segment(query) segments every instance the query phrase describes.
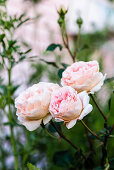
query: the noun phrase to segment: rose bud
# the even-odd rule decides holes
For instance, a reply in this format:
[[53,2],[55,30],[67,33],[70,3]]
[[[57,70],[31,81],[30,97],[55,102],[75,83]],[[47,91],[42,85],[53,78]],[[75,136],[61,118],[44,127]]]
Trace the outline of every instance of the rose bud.
[[86,91],[92,94],[97,91],[100,90],[101,86],[103,85],[106,74],[103,76],[104,75],[100,72],[99,71],[99,65],[97,61],[91,61],[87,62],[79,61],[81,62],[77,62],[68,67],[67,68],[63,73],[62,76],[61,82],[62,86],[70,86],[74,88],[77,92]]
[[81,120],[85,116],[92,111],[92,106],[93,105],[89,104],[89,97],[86,91],[82,92],[78,94],[77,93],[73,88],[69,86],[65,86],[65,87],[60,88],[55,92],[52,95],[50,104],[49,109],[50,112],[55,120],[56,121],[64,121],[65,124],[68,129],[72,128],[76,123],[77,120]]
[[48,123],[51,119],[52,117],[50,113],[49,112],[49,106],[52,92],[60,88],[59,85],[51,83],[47,83],[41,82],[39,83],[34,85],[23,92],[16,98],[15,102],[15,106],[17,109],[17,113],[18,119],[22,125],[23,124],[29,131],[32,131],[39,127],[42,121],[43,121],[44,124]]

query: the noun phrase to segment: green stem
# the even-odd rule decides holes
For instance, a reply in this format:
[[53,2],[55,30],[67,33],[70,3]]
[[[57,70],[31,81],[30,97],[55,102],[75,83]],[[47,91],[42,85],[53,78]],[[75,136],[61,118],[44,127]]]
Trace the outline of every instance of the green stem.
[[49,136],[52,138],[57,139],[57,138],[50,133],[48,131],[45,127],[45,126],[42,121],[41,125],[43,129],[47,134]]
[[57,128],[53,121],[50,121],[51,124],[55,129],[58,133],[60,137],[64,139],[66,141],[76,150],[78,150],[78,147],[72,143],[69,139],[66,138],[66,136],[64,136],[62,132]]
[[81,122],[86,129],[94,136],[99,140],[101,141],[101,138],[98,136],[97,136],[95,132],[94,132],[90,129],[89,128],[84,122],[82,119]]
[[14,164],[15,170],[18,170],[18,158],[16,150],[16,144],[13,130],[12,123],[12,119],[11,108],[10,104],[11,106],[11,68],[9,68],[8,71],[8,103],[9,115],[8,113],[9,122],[11,123],[10,127],[11,137],[11,141],[13,149],[14,160]]
[[107,122],[107,118],[106,117],[98,105],[94,98],[92,94],[90,94],[91,97],[93,101],[98,109],[100,114],[101,114],[105,121],[106,122]]
[[77,41],[77,50],[79,48],[80,44],[80,36],[81,28],[79,28]]
[[65,47],[68,51],[73,61],[74,64],[75,61],[75,56],[77,55],[73,55],[70,49],[69,44],[68,36],[66,30],[65,22],[64,22],[62,27],[60,28],[63,42]]

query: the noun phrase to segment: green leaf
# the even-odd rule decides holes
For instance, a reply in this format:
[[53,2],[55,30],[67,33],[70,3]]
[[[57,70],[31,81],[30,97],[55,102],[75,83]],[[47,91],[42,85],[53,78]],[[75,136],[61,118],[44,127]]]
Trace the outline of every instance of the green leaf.
[[104,83],[108,83],[112,81],[114,81],[114,77],[109,78],[105,79]]
[[66,69],[69,65],[65,63],[61,63],[62,66]]
[[0,37],[0,42],[4,39],[5,35],[6,34],[1,34]]
[[109,160],[110,168],[110,169],[114,169],[114,158],[112,158]]
[[19,62],[23,61],[26,57],[27,56],[23,56],[21,57],[20,57],[18,62]]
[[59,78],[62,78],[62,73],[63,73],[65,69],[59,69],[58,74]]
[[31,19],[29,18],[25,19],[25,20],[20,22],[17,26],[17,28],[18,28],[25,23]]
[[44,62],[57,68],[58,68],[58,67],[55,62],[50,62],[43,59],[39,59]]
[[56,44],[52,43],[54,44],[49,45],[47,49],[45,50],[48,51],[54,51],[57,47],[61,50],[60,51],[62,50],[62,46],[60,44]]
[[7,92],[7,86],[3,85],[0,85],[0,92],[4,94],[8,93]]
[[36,167],[32,164],[31,163],[27,163],[27,166],[29,170],[40,170],[40,168]]

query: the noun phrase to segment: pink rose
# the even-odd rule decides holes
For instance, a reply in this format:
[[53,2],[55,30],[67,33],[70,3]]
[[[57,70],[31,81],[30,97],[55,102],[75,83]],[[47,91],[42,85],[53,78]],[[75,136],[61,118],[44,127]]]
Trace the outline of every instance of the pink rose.
[[100,89],[103,84],[104,80],[106,76],[107,75],[102,76],[104,75],[100,72],[99,71],[99,65],[97,61],[93,61],[87,62],[79,61],[81,62],[77,62],[68,67],[67,68],[63,73],[62,76],[61,82],[62,86],[70,86],[74,88],[77,92],[86,91],[92,93],[92,94]]
[[42,121],[42,119],[44,124],[45,124],[49,122],[52,117],[49,112],[49,106],[51,98],[51,93],[59,88],[60,88],[59,85],[51,83],[47,83],[41,82],[39,83],[34,85],[23,92],[16,98],[15,102],[15,106],[17,109],[17,113],[18,119],[28,130],[32,131],[39,127]]
[[87,93],[85,91],[78,94],[77,93],[72,87],[67,86],[59,89],[55,92],[52,95],[50,104],[49,109],[49,110],[53,117],[56,121],[64,121],[68,129],[72,128],[76,123],[77,120],[80,120],[90,112],[92,111],[92,106],[93,105],[89,104],[89,97]]

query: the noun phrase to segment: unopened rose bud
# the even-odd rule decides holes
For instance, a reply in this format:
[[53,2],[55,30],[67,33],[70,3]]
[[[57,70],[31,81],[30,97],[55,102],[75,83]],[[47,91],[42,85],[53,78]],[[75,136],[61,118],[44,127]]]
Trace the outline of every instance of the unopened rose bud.
[[79,17],[76,21],[76,22],[78,25],[80,29],[83,23],[83,21],[81,17]]

